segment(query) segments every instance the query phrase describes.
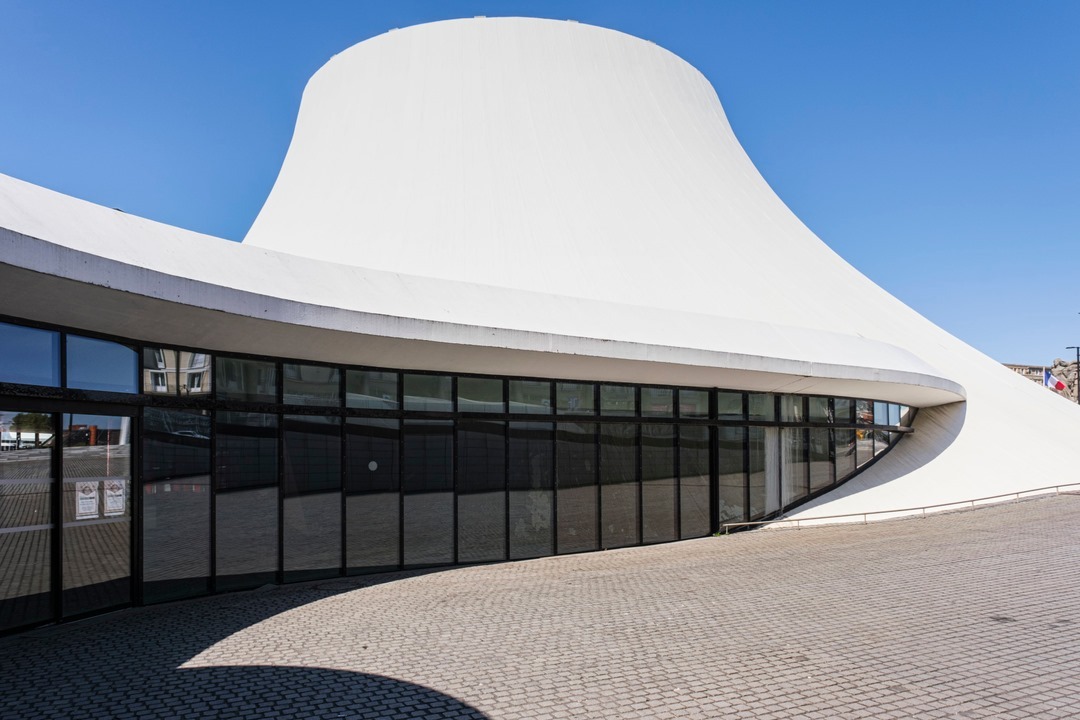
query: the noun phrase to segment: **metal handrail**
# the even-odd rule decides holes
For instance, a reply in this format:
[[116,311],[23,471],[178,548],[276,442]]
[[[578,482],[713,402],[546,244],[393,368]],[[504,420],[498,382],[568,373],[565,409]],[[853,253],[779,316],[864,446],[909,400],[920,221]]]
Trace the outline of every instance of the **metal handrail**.
[[1059,496],[1062,488],[1080,488],[1080,483],[1067,483],[1062,485],[1049,486],[967,500],[916,507],[845,514],[804,518],[777,518],[770,520],[724,523],[720,526],[722,534],[728,535],[731,528],[765,525],[777,525],[786,524],[800,530],[802,524],[826,520],[837,520],[847,518],[862,517],[863,524],[867,524],[869,515],[905,513],[912,514],[917,512],[925,518],[927,510],[952,507],[958,509],[962,507],[972,508],[978,503],[1007,498],[1018,499],[1022,496],[1048,493],[1052,491]]

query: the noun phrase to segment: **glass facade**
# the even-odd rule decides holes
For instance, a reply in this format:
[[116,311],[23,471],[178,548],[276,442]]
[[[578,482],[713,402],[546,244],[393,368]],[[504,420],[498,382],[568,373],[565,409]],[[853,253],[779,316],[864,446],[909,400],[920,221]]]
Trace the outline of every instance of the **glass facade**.
[[870,399],[749,393],[733,390],[439,374],[326,365],[150,345],[1,322],[0,332],[0,525],[0,632],[120,607],[291,581],[394,569],[528,558],[701,537],[717,531],[721,524],[769,518],[855,475],[909,432],[914,408]]

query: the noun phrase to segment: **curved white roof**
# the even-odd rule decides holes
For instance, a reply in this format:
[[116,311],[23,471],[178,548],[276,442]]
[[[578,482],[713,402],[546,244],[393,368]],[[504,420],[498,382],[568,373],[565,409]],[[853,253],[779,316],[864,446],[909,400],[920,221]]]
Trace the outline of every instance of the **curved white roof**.
[[[849,266],[801,224],[764,182],[735,139],[710,83],[682,60],[646,41],[578,23],[512,18],[445,21],[387,33],[340,53],[315,75],[305,93],[295,136],[277,183],[243,245],[228,243],[95,206],[0,175],[0,301],[6,314],[171,344],[386,367],[703,386],[871,397],[924,407],[912,437],[854,481],[825,497],[809,512],[856,511],[960,499],[1073,479],[1080,464],[1080,409],[1019,377],[922,318]],[[60,294],[67,302],[40,303]]]

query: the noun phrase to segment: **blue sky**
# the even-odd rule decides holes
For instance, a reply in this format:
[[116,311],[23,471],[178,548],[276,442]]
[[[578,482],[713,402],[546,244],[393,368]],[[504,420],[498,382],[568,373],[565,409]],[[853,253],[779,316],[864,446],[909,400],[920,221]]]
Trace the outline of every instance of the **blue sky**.
[[1000,361],[1045,364],[1080,340],[1080,2],[847,2],[833,1],[689,2],[276,2],[0,0],[0,172],[87,200],[179,226],[239,241],[261,207],[284,157],[306,79],[336,52],[388,29],[453,17],[527,15],[589,22],[649,39],[685,58],[713,82],[740,140],[769,183],[810,228],[857,268],[930,319]]

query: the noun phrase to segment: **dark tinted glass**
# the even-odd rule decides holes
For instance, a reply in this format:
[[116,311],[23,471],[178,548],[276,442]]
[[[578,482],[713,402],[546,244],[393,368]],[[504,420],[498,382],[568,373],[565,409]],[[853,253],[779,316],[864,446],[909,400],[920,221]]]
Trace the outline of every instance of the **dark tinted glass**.
[[59,333],[55,332],[4,323],[0,323],[0,382],[57,387],[60,383]]
[[313,416],[285,415],[283,425],[284,458],[283,491],[287,495],[338,490],[342,487],[341,458],[340,418]]
[[404,388],[404,402],[406,410],[433,411],[443,411],[448,412],[453,410],[452,385],[452,380],[450,376],[405,374],[403,378]]
[[130,603],[131,509],[131,419],[126,417],[74,414],[64,414],[63,419],[63,583],[62,614],[70,616]]
[[647,417],[672,417],[674,413],[674,390],[670,388],[641,388],[641,415]]
[[547,381],[529,380],[510,380],[509,385],[509,412],[514,413],[541,414],[550,414],[552,410],[551,405],[551,383]]
[[453,423],[448,421],[406,421],[404,425],[404,464],[403,468],[404,514],[404,565],[446,564],[454,562],[454,529],[453,452],[454,432]]
[[506,422],[463,420],[458,423],[456,452],[457,462],[458,562],[479,562],[506,559]]
[[745,427],[718,427],[718,456],[717,460],[719,489],[719,519],[721,523],[746,521],[746,505],[745,496],[746,482],[744,452],[746,433]]
[[177,367],[178,357],[176,350],[157,347],[144,347],[142,351],[142,390],[144,394],[165,395],[175,395],[178,391],[178,371]]
[[650,543],[677,539],[676,512],[678,486],[675,473],[675,427],[669,424],[642,424],[641,429],[642,504],[643,542]]
[[346,490],[348,494],[346,510],[346,565],[349,570],[355,572],[392,568],[400,563],[400,516],[399,421],[393,420],[348,418],[346,422]]
[[495,378],[482,378],[460,377],[458,381],[458,412],[467,412],[500,413],[506,412],[503,395],[503,380]]
[[552,423],[509,423],[509,511],[510,557],[514,559],[534,557],[552,554],[554,531],[552,519],[554,474],[554,431]]
[[678,391],[679,395],[679,411],[680,417],[687,418],[707,418],[709,415],[709,391],[705,390],[696,390],[682,389]]
[[610,548],[634,545],[639,542],[639,488],[637,468],[637,445],[638,425],[630,423],[612,423],[600,425],[601,458],[600,462],[601,486],[601,533],[602,547]]
[[210,590],[210,415],[192,411],[170,410],[149,407],[144,409],[142,441],[143,451],[142,529],[143,539],[143,599],[149,603],[203,594]]
[[560,423],[557,428],[557,539],[558,553],[565,553],[599,549],[597,508],[596,425],[591,423]]
[[636,414],[636,390],[633,386],[615,385],[601,385],[600,389],[601,399],[600,415],[617,416],[632,416]]
[[68,334],[66,343],[67,365],[67,387],[77,389],[132,393],[137,392],[138,374],[137,355],[133,348],[108,341]]
[[398,408],[398,374],[393,372],[356,370],[347,370],[346,375],[346,406],[352,408],[366,408],[373,409],[394,410]]
[[218,491],[268,486],[276,486],[278,482],[278,423],[276,415],[260,413],[228,412],[218,412],[216,418],[216,487]]
[[595,413],[594,394],[595,385],[586,383],[556,383],[557,413],[562,414],[571,414],[590,415]]
[[253,489],[243,489],[217,493],[215,501],[216,547],[216,566],[215,589],[221,591],[253,588],[275,582],[278,565],[278,488],[273,486]]
[[283,400],[285,404],[338,407],[341,405],[340,392],[340,371],[336,368],[289,363],[285,363],[282,368],[283,378]]
[[51,589],[51,546],[53,469],[51,441],[54,433],[52,415],[46,414],[0,411],[3,445],[0,455],[0,631],[52,620]]
[[218,357],[216,367],[217,396],[221,399],[229,400],[271,403],[276,402],[277,372],[275,363],[224,357]]
[[709,430],[707,426],[687,426],[679,427],[679,448],[680,534],[681,538],[701,537],[710,534],[710,503]]
[[316,492],[299,495],[285,496],[282,502],[283,523],[283,569],[286,582],[307,580],[338,575],[342,562],[341,544],[342,498],[341,492]]

